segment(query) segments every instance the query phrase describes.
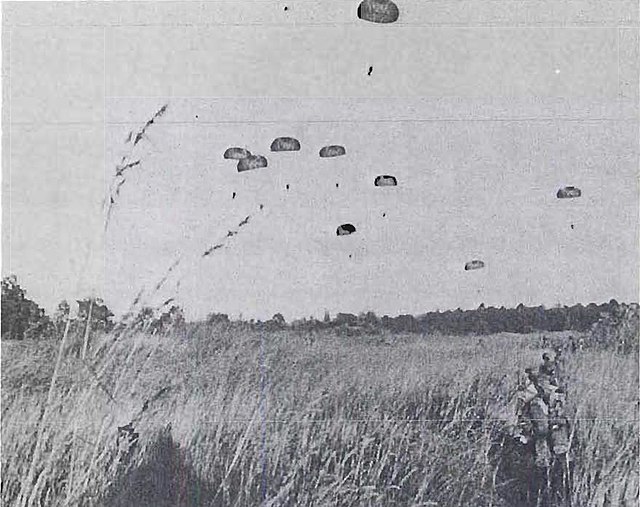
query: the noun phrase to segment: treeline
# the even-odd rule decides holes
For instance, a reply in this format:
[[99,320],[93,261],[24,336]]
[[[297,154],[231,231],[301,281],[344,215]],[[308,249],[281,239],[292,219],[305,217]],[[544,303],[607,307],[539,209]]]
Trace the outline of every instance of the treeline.
[[[536,331],[587,331],[603,317],[617,315],[631,308],[636,316],[639,305],[620,303],[613,299],[606,303],[546,308],[542,306],[528,307],[521,304],[514,308],[480,306],[476,309],[430,312],[420,316],[406,315],[380,317],[372,311],[356,315],[349,313],[338,313],[332,318],[327,312],[322,320],[311,317],[287,323],[284,317],[278,313],[267,321],[253,320],[231,320],[227,314],[211,313],[206,320],[207,324],[239,327],[268,331],[283,329],[308,330],[332,329],[350,334],[375,333],[384,331],[450,335],[491,334],[502,332],[529,333]],[[47,316],[44,310],[26,296],[26,292],[18,283],[13,275],[2,280],[2,339],[43,339],[60,337],[69,321],[71,332],[101,331],[108,332],[115,328],[122,327],[134,328],[144,332],[169,334],[188,331],[191,326],[186,322],[181,307],[167,303],[158,311],[143,307],[134,315],[126,315],[119,323],[114,319],[114,315],[99,298],[87,298],[76,301],[78,307],[74,318],[69,318],[70,306],[65,300],[60,303],[53,316]]]
[[501,332],[522,333],[530,333],[536,331],[562,331],[569,330],[579,332],[589,330],[603,315],[614,314],[629,305],[620,304],[613,299],[607,303],[599,304],[592,303],[585,306],[581,304],[549,308],[542,306],[528,307],[522,304],[514,308],[480,306],[472,310],[456,310],[430,312],[417,317],[410,315],[401,315],[394,317],[384,316],[379,318],[371,312],[358,315],[338,313],[329,323],[330,326],[349,326],[386,329],[395,332],[409,332],[433,334],[463,335],[470,334],[492,334]]
[[481,305],[477,309],[465,311],[458,309],[454,311],[432,312],[415,319],[410,316],[404,316],[386,321],[383,317],[383,325],[395,330],[401,330],[462,335],[467,334],[491,334],[500,332],[527,333],[538,331],[563,331],[568,330],[580,332],[589,330],[604,315],[617,313],[621,306],[616,300],[612,299],[607,303],[598,304],[592,303],[585,306],[581,304],[549,308],[542,306],[528,307],[522,304],[514,308],[498,308]]
[[26,291],[19,285],[15,276],[9,276],[2,279],[1,310],[2,319],[1,326],[1,333],[2,339],[53,339],[62,335],[68,322],[70,332],[74,333],[82,331],[110,331],[115,325],[113,314],[100,298],[87,298],[76,301],[77,309],[73,318],[68,318],[71,310],[71,305],[65,300],[60,302],[52,316],[47,315],[44,309],[27,297]]
[[612,298],[608,303],[554,307],[549,309],[542,306],[528,307],[521,304],[514,308],[480,306],[476,309],[470,310],[437,311],[418,316],[405,314],[393,317],[385,316],[379,317],[373,312],[356,314],[346,313],[338,313],[333,318],[327,313],[322,321],[312,317],[297,320],[287,323],[281,314],[277,314],[267,321],[231,321],[227,314],[211,314],[208,319],[209,323],[223,323],[229,325],[244,325],[260,330],[288,329],[307,330],[334,329],[354,334],[384,331],[429,334],[463,335],[472,334],[492,334],[501,332],[522,333],[529,333],[537,331],[572,331],[581,332],[590,330],[592,326],[605,316],[617,315],[629,308],[637,310],[638,304],[621,304]]
[[127,314],[117,321],[113,313],[99,297],[87,297],[71,303],[65,300],[61,301],[52,315],[48,315],[37,303],[27,297],[26,290],[20,286],[14,275],[2,278],[1,311],[2,318],[1,327],[2,339],[20,340],[25,339],[56,339],[62,337],[68,324],[68,334],[78,335],[97,332],[107,332],[124,327],[154,334],[174,332],[176,329],[185,330],[185,321],[182,309],[178,306],[166,304],[158,310],[146,307],[141,308],[134,314]]

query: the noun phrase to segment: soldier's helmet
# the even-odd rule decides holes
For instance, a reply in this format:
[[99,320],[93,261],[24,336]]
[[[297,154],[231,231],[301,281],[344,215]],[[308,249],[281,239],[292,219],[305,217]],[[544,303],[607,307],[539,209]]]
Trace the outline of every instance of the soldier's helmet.
[[543,361],[547,362],[551,361],[551,359],[548,353],[544,352],[542,356]]
[[528,381],[531,383],[536,383],[537,381],[537,372],[535,372],[533,368],[529,367],[528,367],[524,370]]

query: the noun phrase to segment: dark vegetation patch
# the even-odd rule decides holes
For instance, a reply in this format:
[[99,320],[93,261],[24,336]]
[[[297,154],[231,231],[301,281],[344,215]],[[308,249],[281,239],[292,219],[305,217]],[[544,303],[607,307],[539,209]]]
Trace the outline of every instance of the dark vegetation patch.
[[220,505],[212,502],[214,494],[213,488],[199,478],[191,465],[187,461],[184,450],[177,445],[172,438],[170,428],[165,428],[158,436],[155,441],[148,446],[145,457],[140,465],[132,469],[124,467],[101,503],[106,506],[113,507],[182,507]]

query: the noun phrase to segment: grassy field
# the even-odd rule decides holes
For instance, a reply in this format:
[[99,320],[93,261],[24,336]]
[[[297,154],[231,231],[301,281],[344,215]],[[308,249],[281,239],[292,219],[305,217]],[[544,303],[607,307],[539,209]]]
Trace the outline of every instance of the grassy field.
[[[527,487],[533,467],[531,454],[504,435],[513,420],[512,399],[520,372],[527,366],[537,366],[542,352],[539,334],[472,337],[379,335],[343,337],[327,332],[305,335],[289,331],[262,333],[236,327],[202,326],[187,338],[134,335],[115,340],[110,334],[95,341],[89,361],[64,357],[53,390],[49,390],[57,355],[56,342],[2,342],[2,505],[112,505],[129,506],[236,505],[357,505],[520,506],[537,505]],[[556,504],[588,507],[637,505],[640,492],[638,462],[640,426],[638,416],[638,356],[586,350],[569,356],[567,370],[574,460],[570,499]],[[134,446],[117,442],[118,428],[131,422],[139,436]],[[564,340],[564,334],[547,334],[555,343]]]

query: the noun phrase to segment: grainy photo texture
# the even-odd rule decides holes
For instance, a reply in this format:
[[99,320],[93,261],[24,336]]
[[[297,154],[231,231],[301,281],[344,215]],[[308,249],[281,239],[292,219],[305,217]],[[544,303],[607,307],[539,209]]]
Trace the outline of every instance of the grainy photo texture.
[[193,507],[197,506],[632,507],[640,502],[638,242],[639,82],[639,13],[637,0],[219,0],[204,2],[4,2],[2,6],[2,99],[1,502],[7,506]]

